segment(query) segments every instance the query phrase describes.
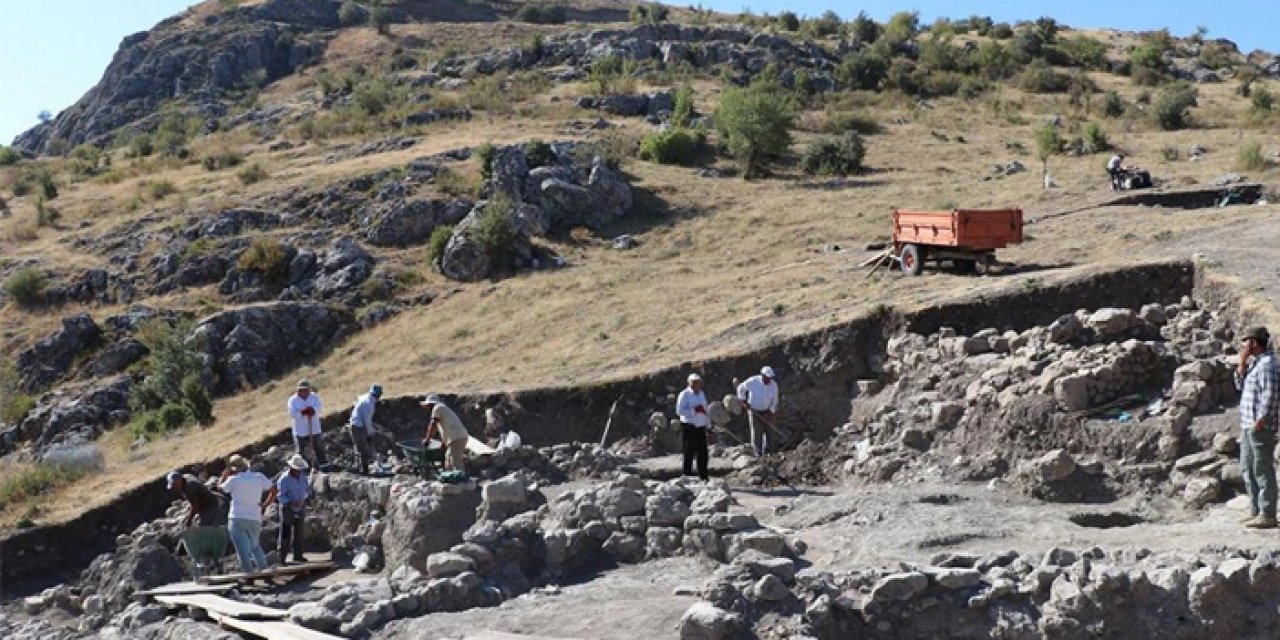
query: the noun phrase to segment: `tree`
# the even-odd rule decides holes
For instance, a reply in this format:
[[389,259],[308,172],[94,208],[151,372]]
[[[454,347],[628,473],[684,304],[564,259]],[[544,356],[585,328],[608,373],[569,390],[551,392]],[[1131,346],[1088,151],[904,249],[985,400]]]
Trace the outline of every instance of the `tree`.
[[37,116],[38,119],[42,124],[50,122],[53,118],[52,113],[47,109],[39,112]]
[[893,15],[883,30],[883,37],[893,46],[899,45],[913,38],[919,32],[919,13],[902,11]]
[[881,26],[871,18],[863,11],[858,14],[850,24],[850,31],[854,38],[865,44],[872,44],[878,39],[881,33]]
[[767,165],[768,160],[785,152],[791,144],[791,131],[794,127],[796,118],[790,98],[784,94],[756,89],[729,88],[724,94],[714,119],[724,147],[744,165],[744,177],[749,178],[754,176]]
[[846,58],[836,70],[836,77],[841,86],[848,89],[877,91],[886,78],[889,67],[888,61],[870,48],[864,48]]
[[799,19],[795,13],[791,11],[783,11],[778,15],[777,20],[780,28],[785,31],[792,32],[798,31],[800,27],[800,23]]
[[1168,131],[1183,129],[1189,125],[1189,109],[1198,104],[1198,91],[1194,86],[1183,84],[1174,86],[1162,92],[1153,106],[1152,111],[1157,125],[1162,129]]
[[1057,129],[1053,124],[1046,124],[1034,131],[1034,138],[1036,146],[1037,157],[1041,160],[1043,173],[1047,175],[1048,171],[1047,162],[1049,158],[1061,150],[1062,142]]

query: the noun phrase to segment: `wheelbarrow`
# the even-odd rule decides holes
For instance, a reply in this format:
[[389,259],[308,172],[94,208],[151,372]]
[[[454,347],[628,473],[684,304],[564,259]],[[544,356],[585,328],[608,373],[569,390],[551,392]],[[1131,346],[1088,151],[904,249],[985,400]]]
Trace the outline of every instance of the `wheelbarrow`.
[[193,578],[200,578],[208,572],[219,573],[223,570],[224,560],[230,555],[227,550],[230,545],[229,532],[225,526],[217,525],[213,526],[197,526],[188,528],[179,537],[179,551],[184,549],[191,560]]
[[396,443],[413,472],[425,479],[433,479],[438,473],[445,460],[445,450],[439,441],[431,440],[425,448],[421,442],[408,441]]

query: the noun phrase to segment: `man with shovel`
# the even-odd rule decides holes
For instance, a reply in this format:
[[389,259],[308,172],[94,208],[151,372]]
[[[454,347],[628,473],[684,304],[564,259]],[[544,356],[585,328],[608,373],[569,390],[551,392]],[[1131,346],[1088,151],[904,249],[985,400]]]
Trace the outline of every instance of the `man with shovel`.
[[749,378],[737,387],[737,396],[742,402],[748,418],[752,448],[757,456],[765,453],[767,437],[763,428],[757,435],[756,420],[761,420],[770,428],[774,427],[775,415],[778,407],[779,393],[773,369],[769,366],[763,366],[760,374]]
[[319,468],[327,465],[321,440],[321,430],[320,417],[322,405],[319,395],[314,393],[308,380],[304,379],[299,381],[294,395],[290,397],[287,406],[291,420],[296,452],[306,457],[314,458],[314,467]]

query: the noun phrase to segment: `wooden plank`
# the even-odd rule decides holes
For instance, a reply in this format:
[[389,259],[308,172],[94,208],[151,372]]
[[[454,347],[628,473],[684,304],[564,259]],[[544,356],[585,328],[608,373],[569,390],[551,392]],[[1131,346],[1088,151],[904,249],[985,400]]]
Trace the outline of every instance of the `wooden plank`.
[[259,580],[267,580],[279,577],[292,576],[335,569],[336,565],[331,561],[320,561],[272,568],[258,572],[225,574],[221,575],[205,576],[198,579],[198,583],[213,585],[231,583],[238,583]]
[[518,634],[492,631],[482,631],[474,633],[465,633],[462,640],[574,640],[567,637]]
[[235,585],[231,584],[217,585],[200,584],[195,582],[180,582],[160,586],[153,589],[134,592],[136,597],[149,597],[161,595],[174,595],[208,593],[222,593],[234,589]]
[[340,640],[341,637],[313,630],[285,621],[258,621],[241,619],[221,614],[210,613],[210,616],[225,628],[229,628],[268,640]]
[[244,602],[239,602],[211,594],[188,594],[186,595],[163,595],[154,597],[157,601],[170,606],[182,606],[198,608],[206,611],[211,615],[215,613],[242,619],[283,619],[288,617],[288,611]]

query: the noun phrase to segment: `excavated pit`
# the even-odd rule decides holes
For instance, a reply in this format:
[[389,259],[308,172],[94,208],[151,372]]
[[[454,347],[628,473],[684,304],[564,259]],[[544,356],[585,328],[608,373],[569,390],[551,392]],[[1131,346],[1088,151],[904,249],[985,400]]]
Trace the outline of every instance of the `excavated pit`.
[[1107,203],[1108,206],[1138,206],[1186,209],[1204,209],[1220,207],[1224,202],[1231,205],[1251,205],[1261,200],[1264,194],[1264,186],[1260,184],[1238,184],[1228,186],[1160,192],[1152,191],[1139,191],[1115,199]]
[[1098,513],[1084,513],[1072,515],[1068,519],[1073,523],[1081,527],[1103,529],[1130,527],[1146,522],[1145,518],[1134,514],[1119,512]]

